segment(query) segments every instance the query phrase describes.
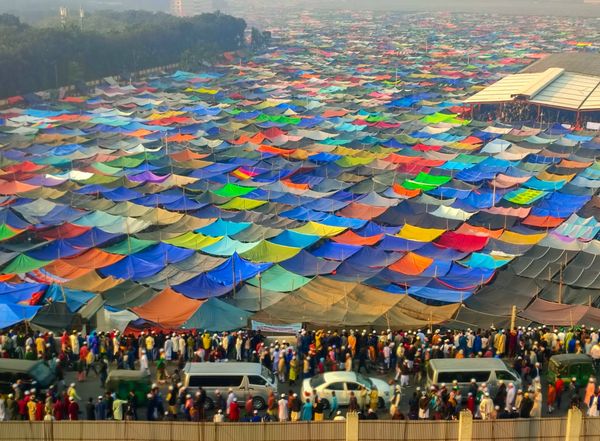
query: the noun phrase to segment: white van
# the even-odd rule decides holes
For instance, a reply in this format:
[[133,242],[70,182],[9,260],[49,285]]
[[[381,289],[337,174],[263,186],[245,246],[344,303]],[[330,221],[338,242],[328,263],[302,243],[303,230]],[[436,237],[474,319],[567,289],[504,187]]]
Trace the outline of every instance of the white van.
[[[214,407],[215,391],[219,389],[225,400],[231,387],[242,406],[250,394],[253,398],[254,408],[258,410],[265,409],[270,391],[277,393],[277,380],[270,370],[258,363],[232,362],[220,362],[214,363],[202,362],[200,363],[187,363],[183,370],[184,376],[183,380],[185,388],[203,388],[207,395],[205,408],[210,409]],[[192,389],[191,393],[196,392]]]
[[465,359],[430,359],[427,369],[427,388],[444,383],[450,388],[454,380],[457,380],[462,396],[466,399],[471,379],[475,379],[478,385],[486,383],[492,396],[497,390],[499,381],[503,380],[505,384],[513,383],[516,389],[521,388],[521,379],[517,372],[506,364],[503,360],[495,358],[467,358]]

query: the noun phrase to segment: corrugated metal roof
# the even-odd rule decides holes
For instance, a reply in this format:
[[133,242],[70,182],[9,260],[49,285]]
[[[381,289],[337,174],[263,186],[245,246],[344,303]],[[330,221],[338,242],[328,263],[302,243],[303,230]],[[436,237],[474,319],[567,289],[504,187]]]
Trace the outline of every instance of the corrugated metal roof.
[[589,52],[567,52],[563,53],[551,54],[531,64],[522,70],[521,73],[536,73],[543,72],[550,68],[562,68],[569,72],[593,76],[600,76],[600,54]]
[[600,84],[598,84],[595,89],[591,92],[585,102],[580,106],[580,110],[588,110],[586,111],[595,110],[600,110]]
[[517,96],[528,98],[534,104],[573,110],[600,110],[600,76],[586,75],[571,72],[567,72],[562,68],[550,68],[543,72],[531,73],[521,73],[507,76],[464,101],[466,104],[512,102]]
[[540,76],[529,84],[524,90],[518,92],[518,94],[526,97],[530,98],[538,94],[548,86],[559,79],[563,74],[565,72],[564,69],[558,68],[550,68],[543,72],[539,73]]
[[520,93],[538,82],[542,77],[543,73],[536,73],[532,74],[516,74],[505,77],[469,98],[464,103],[491,103],[512,101],[514,96]]
[[592,76],[583,75],[572,73],[565,73],[552,82],[540,92],[535,95],[531,101],[532,103],[571,109],[579,109],[584,103],[588,97],[600,82],[600,78]]

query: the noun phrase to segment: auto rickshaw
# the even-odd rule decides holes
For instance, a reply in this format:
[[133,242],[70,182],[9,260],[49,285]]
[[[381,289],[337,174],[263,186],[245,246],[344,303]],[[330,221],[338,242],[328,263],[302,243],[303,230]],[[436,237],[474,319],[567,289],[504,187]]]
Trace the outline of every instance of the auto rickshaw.
[[147,403],[147,395],[151,389],[151,376],[139,370],[129,370],[117,369],[109,372],[106,382],[106,389],[117,394],[118,398],[125,400],[128,399],[130,390],[135,392],[139,405]]
[[583,354],[559,354],[551,357],[548,366],[548,371],[546,377],[548,381],[554,383],[558,377],[562,378],[565,384],[569,384],[573,378],[576,378],[576,382],[578,386],[583,387],[587,385],[590,376],[595,376],[595,372],[592,359],[589,355]]

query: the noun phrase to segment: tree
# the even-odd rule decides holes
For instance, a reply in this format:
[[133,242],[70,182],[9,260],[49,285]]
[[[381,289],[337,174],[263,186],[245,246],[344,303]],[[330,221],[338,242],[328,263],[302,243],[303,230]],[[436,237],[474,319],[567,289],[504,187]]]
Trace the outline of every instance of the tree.
[[21,23],[18,18],[10,15],[0,15],[0,96],[4,97],[48,89],[127,72],[132,72],[166,64],[181,62],[190,69],[208,61],[212,61],[221,53],[241,49],[244,45],[245,20],[223,14],[203,14],[193,17],[179,18],[167,14],[142,11],[98,12],[87,16],[84,30],[80,29],[77,23],[68,23],[64,29],[57,23],[44,28],[34,27]]
[[258,29],[256,27],[252,27],[251,32],[251,49],[255,51],[259,51],[264,49],[270,45],[271,41],[271,31],[266,31],[262,32]]

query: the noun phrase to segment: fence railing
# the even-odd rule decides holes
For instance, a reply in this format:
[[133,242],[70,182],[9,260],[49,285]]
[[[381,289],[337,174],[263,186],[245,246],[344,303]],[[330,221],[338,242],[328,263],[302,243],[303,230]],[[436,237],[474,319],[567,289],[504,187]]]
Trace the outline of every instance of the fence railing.
[[0,441],[211,441],[344,441],[349,440],[372,441],[390,441],[394,440],[419,441],[594,441],[600,440],[600,418],[584,418],[578,420],[579,436],[569,436],[568,418],[548,418],[483,421],[475,420],[468,430],[461,432],[459,421],[393,421],[387,420],[359,421],[353,417],[344,422],[340,421],[281,423],[216,423],[117,421],[1,422],[0,427]]

